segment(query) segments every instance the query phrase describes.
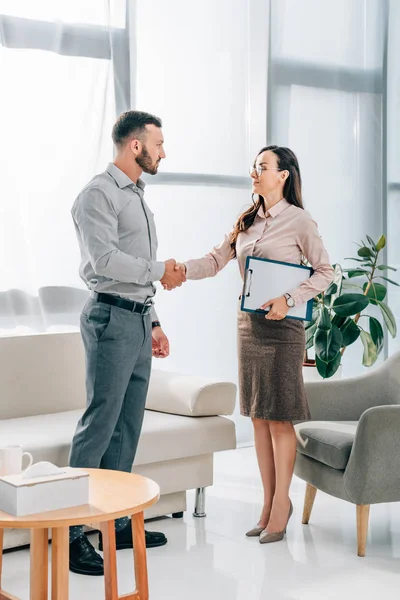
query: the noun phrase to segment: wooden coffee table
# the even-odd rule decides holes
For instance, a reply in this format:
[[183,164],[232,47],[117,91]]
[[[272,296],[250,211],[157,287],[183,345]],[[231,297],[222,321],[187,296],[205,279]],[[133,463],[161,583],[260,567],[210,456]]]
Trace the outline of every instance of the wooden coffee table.
[[[158,501],[160,492],[157,483],[142,476],[124,472],[95,469],[83,469],[90,474],[89,483],[90,495],[89,504],[61,510],[16,517],[0,511],[0,600],[19,600],[1,589],[2,554],[3,548],[3,529],[8,528],[31,528],[30,567],[30,600],[48,600],[48,530],[52,529],[52,572],[51,595],[52,600],[67,600],[69,596],[69,527],[77,525],[90,525],[102,531],[104,564],[105,590],[105,600],[117,600],[121,598],[128,600],[147,600],[149,596],[144,525],[144,510]],[[117,585],[116,546],[114,519],[132,515],[132,530],[134,546],[134,566],[136,585],[136,591],[131,594],[119,597]]]

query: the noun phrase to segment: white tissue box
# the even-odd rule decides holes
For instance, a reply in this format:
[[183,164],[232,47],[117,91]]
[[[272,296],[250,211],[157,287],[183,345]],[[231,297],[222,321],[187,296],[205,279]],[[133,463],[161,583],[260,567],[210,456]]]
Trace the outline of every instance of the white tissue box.
[[47,476],[39,476],[31,478],[24,478],[23,474],[0,477],[0,510],[8,513],[16,517],[77,506],[89,503],[89,474],[81,469],[66,467],[60,469],[61,473]]

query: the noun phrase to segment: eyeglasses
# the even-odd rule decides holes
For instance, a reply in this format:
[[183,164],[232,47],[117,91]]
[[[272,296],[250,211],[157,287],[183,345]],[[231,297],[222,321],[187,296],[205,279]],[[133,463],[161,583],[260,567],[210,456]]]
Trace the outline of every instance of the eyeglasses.
[[263,171],[267,171],[274,170],[281,171],[284,169],[277,168],[267,167],[269,168],[259,165],[254,165],[249,168],[249,172],[252,177],[254,171],[259,178],[261,176]]

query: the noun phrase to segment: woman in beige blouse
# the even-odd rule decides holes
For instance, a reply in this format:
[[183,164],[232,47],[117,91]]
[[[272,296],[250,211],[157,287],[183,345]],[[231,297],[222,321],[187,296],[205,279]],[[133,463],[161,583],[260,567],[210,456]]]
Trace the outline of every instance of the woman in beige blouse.
[[307,301],[326,289],[332,280],[333,270],[315,223],[308,212],[303,209],[300,171],[296,156],[289,148],[269,146],[260,151],[253,166],[251,177],[253,181],[253,205],[239,217],[233,230],[224,238],[223,242],[203,258],[189,261],[176,267],[184,269],[188,279],[201,279],[214,276],[233,258],[237,258],[240,271],[243,278],[247,255],[300,264],[303,255],[315,270],[309,280],[278,298],[268,298],[261,308],[269,310],[266,314],[242,312],[239,308],[238,325],[239,381],[241,414],[251,418],[254,426],[255,447],[264,491],[264,502],[259,521],[246,535],[259,537],[261,544],[283,539],[292,510],[289,494],[296,453],[296,438],[292,421],[309,419],[310,415],[304,388],[302,369],[305,346],[304,324],[301,320],[285,319],[290,307]]

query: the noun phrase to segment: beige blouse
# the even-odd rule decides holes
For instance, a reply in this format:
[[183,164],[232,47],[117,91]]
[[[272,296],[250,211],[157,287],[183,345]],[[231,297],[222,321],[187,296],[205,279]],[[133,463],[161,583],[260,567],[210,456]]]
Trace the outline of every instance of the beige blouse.
[[[261,207],[253,224],[247,231],[239,234],[236,245],[236,251],[240,272],[243,279],[246,260],[247,256],[252,256],[296,264],[300,264],[303,255],[314,269],[313,275],[296,289],[287,291],[293,298],[296,305],[306,302],[326,289],[333,279],[333,270],[328,255],[318,231],[317,226],[308,212],[290,204],[286,199],[283,199],[265,213]],[[190,260],[185,263],[187,270],[187,278],[194,280],[214,276],[225,267],[234,256],[230,244],[230,234],[226,234],[222,243],[201,259]],[[266,297],[265,302],[272,299]]]

